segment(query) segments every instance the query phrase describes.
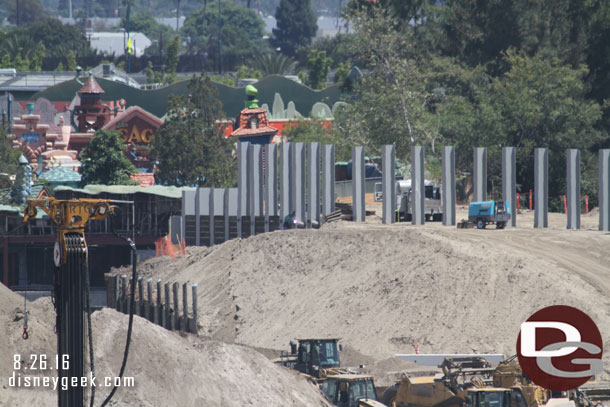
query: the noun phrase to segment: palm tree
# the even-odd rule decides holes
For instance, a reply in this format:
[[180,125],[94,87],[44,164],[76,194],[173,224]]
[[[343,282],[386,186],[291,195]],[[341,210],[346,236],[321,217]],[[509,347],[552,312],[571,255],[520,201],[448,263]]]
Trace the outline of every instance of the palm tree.
[[293,73],[295,71],[296,63],[293,59],[282,54],[276,53],[268,53],[266,54],[262,54],[255,57],[251,60],[251,66],[256,69],[260,70],[264,76],[273,75],[273,74],[282,75]]

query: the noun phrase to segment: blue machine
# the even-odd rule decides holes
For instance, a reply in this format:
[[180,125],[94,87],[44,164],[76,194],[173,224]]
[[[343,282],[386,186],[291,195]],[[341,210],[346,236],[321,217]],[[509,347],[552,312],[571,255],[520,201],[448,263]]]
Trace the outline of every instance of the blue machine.
[[508,202],[502,201],[482,201],[480,202],[471,202],[469,205],[468,219],[474,223],[478,229],[484,229],[487,224],[496,224],[496,229],[503,229],[511,218],[510,206]]

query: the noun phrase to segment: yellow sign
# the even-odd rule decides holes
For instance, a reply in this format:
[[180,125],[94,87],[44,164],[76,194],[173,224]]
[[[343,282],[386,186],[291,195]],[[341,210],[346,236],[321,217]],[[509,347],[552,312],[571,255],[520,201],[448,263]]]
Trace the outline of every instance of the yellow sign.
[[127,50],[129,54],[132,54],[132,42],[131,38],[128,38],[127,46]]
[[149,144],[152,142],[153,134],[153,130],[149,128],[145,129],[140,132],[135,125],[131,128],[131,132],[127,129],[120,129],[122,139],[127,143],[144,144]]

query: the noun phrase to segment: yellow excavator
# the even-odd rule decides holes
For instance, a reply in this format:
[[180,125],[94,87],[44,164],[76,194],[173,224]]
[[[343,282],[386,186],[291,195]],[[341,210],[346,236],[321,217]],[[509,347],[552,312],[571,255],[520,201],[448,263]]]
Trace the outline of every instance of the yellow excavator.
[[574,394],[569,394],[565,392],[551,392],[533,383],[523,374],[515,355],[494,367],[486,360],[482,358],[446,358],[440,366],[443,372],[436,375],[412,378],[405,375],[398,383],[387,389],[381,399],[384,404],[393,407],[546,407],[591,407],[584,404],[576,402],[570,399],[578,401]]

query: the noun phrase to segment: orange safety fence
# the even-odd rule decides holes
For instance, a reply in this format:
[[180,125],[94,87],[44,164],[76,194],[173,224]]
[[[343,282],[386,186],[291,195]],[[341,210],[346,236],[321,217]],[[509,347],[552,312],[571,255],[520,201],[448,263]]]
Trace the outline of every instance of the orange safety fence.
[[173,258],[177,256],[186,256],[186,245],[184,239],[177,245],[173,244],[169,235],[170,234],[160,238],[155,241],[155,246],[156,256],[168,256]]

